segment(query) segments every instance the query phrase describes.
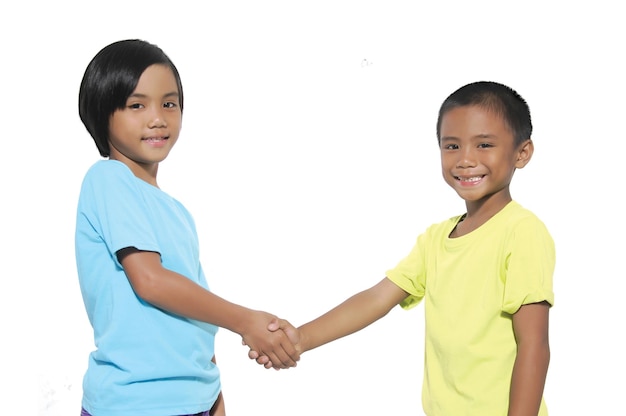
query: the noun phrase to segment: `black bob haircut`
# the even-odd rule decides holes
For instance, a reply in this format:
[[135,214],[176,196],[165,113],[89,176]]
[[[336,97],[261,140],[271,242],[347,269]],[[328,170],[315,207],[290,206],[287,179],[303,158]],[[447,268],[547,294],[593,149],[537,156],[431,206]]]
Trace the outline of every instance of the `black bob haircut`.
[[516,146],[531,138],[532,130],[532,124],[529,106],[525,100],[513,89],[505,85],[489,81],[480,81],[465,85],[454,92],[443,102],[440,108],[437,123],[437,139],[440,144],[440,131],[443,116],[449,111],[457,107],[474,105],[494,113],[502,117],[514,137],[514,142]]
[[111,115],[116,111],[125,107],[127,99],[135,89],[142,74],[150,65],[159,64],[168,66],[173,72],[178,88],[181,113],[183,108],[183,90],[179,72],[168,56],[157,46],[142,40],[130,39],[115,42],[105,47],[96,54],[87,67],[80,86],[79,95],[79,116],[95,143],[101,156],[110,157],[109,138],[109,123]]

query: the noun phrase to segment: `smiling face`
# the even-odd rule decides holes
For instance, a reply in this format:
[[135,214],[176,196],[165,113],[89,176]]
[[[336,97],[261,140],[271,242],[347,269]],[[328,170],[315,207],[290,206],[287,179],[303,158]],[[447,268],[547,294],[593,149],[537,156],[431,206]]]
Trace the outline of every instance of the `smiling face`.
[[125,107],[116,111],[111,115],[109,123],[109,135],[110,159],[118,160],[126,164],[136,176],[156,186],[156,175],[159,163],[165,159],[178,139],[182,123],[182,116],[179,100],[179,93],[176,80],[172,71],[167,65],[156,64],[148,67],[142,74],[135,89],[127,99]]
[[533,150],[532,143],[529,139],[516,147],[512,132],[499,115],[475,105],[454,107],[442,116],[440,131],[440,144],[443,178],[466,203],[469,216],[473,209],[478,209],[487,205],[490,211],[498,211],[511,201],[509,186],[516,168],[522,168],[529,162]]

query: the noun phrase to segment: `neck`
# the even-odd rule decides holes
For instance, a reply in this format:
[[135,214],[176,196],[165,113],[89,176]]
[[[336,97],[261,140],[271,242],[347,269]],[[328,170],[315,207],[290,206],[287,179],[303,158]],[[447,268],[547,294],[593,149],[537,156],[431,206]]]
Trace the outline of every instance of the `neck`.
[[466,201],[467,218],[484,218],[488,219],[490,218],[506,206],[512,199],[510,192],[507,189],[476,201]]
[[110,160],[117,160],[127,165],[134,175],[138,178],[148,183],[149,184],[158,188],[157,179],[158,168],[159,164],[157,163],[139,163],[130,159],[126,158],[122,158],[110,156]]
[[459,237],[469,233],[477,229],[499,212],[513,199],[507,191],[506,198],[501,195],[497,198],[493,198],[495,195],[489,198],[478,201],[466,201],[466,206],[467,212],[461,222],[460,221],[450,235],[452,237]]

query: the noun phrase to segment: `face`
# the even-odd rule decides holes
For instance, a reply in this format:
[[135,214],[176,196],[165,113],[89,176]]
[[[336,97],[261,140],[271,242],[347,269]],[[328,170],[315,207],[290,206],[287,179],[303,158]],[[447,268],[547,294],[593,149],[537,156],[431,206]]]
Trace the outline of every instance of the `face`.
[[155,64],[147,68],[141,76],[135,89],[128,99],[124,108],[115,111],[110,118],[109,129],[110,159],[119,160],[129,166],[135,175],[151,183],[155,180],[158,163],[165,159],[176,142],[180,132],[182,121],[182,115],[179,103],[179,93],[175,77],[171,69],[165,65]]
[[489,202],[502,207],[511,201],[509,186],[516,168],[524,167],[532,155],[532,142],[528,140],[516,147],[514,143],[514,136],[501,116],[477,106],[463,106],[452,109],[443,115],[440,131],[440,145],[443,176],[445,180],[467,204]]

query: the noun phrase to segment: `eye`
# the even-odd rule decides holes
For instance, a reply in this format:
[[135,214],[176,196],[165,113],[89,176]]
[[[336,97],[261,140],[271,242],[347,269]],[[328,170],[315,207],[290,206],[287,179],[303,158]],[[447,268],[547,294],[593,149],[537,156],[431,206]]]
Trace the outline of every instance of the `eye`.
[[132,103],[128,105],[128,108],[133,109],[138,109],[143,108],[143,105],[139,103]]
[[452,144],[447,144],[443,146],[443,149],[448,150],[455,150],[459,148],[457,144],[454,144],[450,143]]
[[178,107],[178,104],[175,102],[166,102],[163,104],[164,108],[167,108],[172,109]]
[[480,148],[490,148],[494,146],[490,143],[482,143],[477,146]]

